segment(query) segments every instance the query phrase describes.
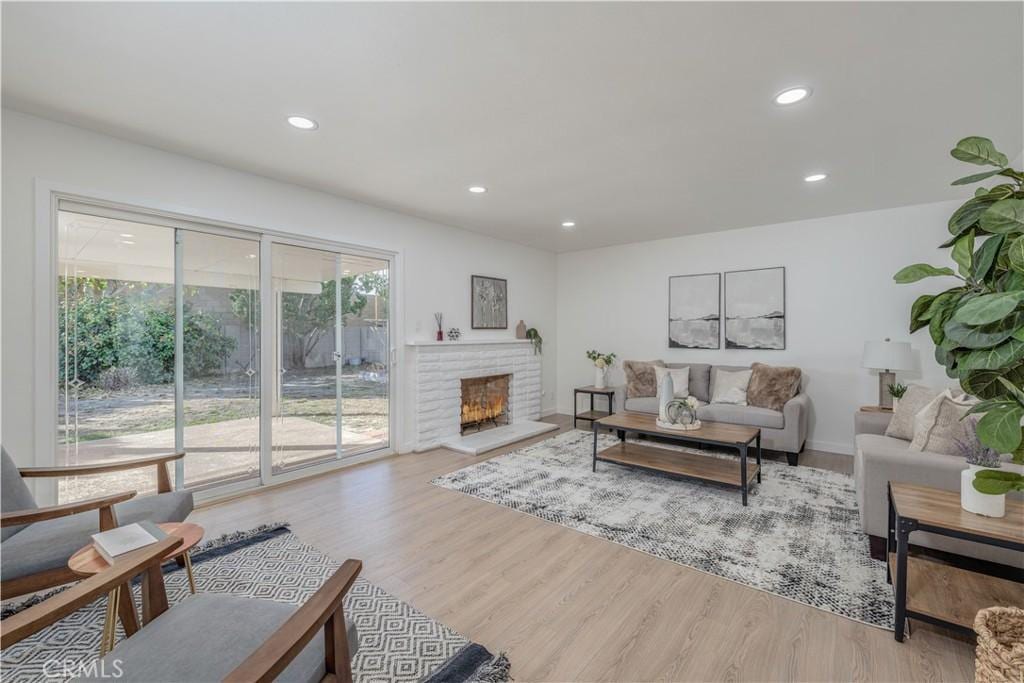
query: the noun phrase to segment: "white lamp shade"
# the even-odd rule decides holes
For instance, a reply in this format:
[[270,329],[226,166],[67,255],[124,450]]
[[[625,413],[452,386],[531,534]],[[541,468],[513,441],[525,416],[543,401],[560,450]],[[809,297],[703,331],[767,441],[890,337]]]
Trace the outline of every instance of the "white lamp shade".
[[862,366],[869,369],[890,370],[914,370],[914,360],[910,342],[876,341],[865,341],[862,360]]

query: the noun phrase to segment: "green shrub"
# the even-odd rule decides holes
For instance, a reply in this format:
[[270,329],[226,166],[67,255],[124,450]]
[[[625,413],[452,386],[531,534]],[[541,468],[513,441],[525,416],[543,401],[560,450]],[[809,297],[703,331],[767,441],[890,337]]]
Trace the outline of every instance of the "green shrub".
[[[130,369],[141,383],[166,383],[174,380],[174,307],[166,296],[166,286],[141,283],[127,283],[89,278],[60,287],[59,314],[60,349],[77,345],[76,353],[69,354],[68,360],[76,365],[70,372],[86,383],[98,383],[103,373],[114,368]],[[187,300],[184,306],[184,370],[186,378],[202,377],[218,371],[236,346],[235,340],[223,333],[219,321],[208,313],[197,311]],[[64,354],[60,353],[60,380],[64,381],[67,371]]]

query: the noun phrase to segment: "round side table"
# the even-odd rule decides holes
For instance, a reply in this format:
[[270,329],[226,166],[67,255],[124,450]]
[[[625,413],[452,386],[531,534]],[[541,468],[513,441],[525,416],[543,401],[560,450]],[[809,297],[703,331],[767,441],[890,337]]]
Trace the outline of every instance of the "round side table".
[[[104,655],[115,645],[116,631],[116,620],[120,618],[126,634],[130,636],[139,629],[138,618],[129,581],[111,591],[108,595],[104,627],[100,644],[100,656]],[[195,594],[196,588],[189,551],[203,539],[204,530],[200,525],[187,523],[164,523],[156,525],[169,536],[177,536],[183,539],[183,543],[165,556],[164,561],[175,560],[185,568],[191,593]],[[110,565],[91,543],[75,553],[68,561],[68,566],[71,571],[80,576],[89,576],[107,569]]]

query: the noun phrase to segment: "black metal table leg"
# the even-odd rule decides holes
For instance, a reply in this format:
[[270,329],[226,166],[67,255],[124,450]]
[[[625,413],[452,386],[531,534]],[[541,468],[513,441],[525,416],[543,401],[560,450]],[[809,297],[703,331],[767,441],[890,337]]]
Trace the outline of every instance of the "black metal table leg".
[[908,552],[909,534],[912,529],[912,525],[896,515],[895,520],[896,545],[895,609],[894,624],[894,635],[896,641],[903,642],[906,628],[906,605]]
[[891,554],[895,552],[896,548],[895,531],[895,508],[892,496],[891,489],[887,483],[887,498],[888,514],[885,561],[887,583],[892,584],[893,580],[889,558]]
[[578,390],[574,390],[573,423],[573,428],[576,429],[578,425]]
[[741,479],[742,505],[747,506],[748,489],[747,472],[747,444],[743,444],[739,447],[741,466]]
[[756,445],[757,449],[756,454],[756,460],[758,467],[757,478],[757,482],[761,484],[762,478],[761,472],[762,462],[761,431],[758,430],[756,441]]
[[617,430],[617,435],[621,442],[625,442],[626,438],[626,432],[627,431],[619,429],[621,430]]
[[592,471],[596,472],[598,433],[597,424],[596,420],[591,423],[592,427],[593,439],[592,464]]

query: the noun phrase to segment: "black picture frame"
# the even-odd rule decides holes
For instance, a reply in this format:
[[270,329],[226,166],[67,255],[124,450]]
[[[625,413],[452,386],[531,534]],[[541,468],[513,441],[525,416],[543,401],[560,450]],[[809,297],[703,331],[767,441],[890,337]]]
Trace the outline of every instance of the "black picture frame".
[[[508,328],[508,284],[507,279],[480,275],[471,275],[471,329],[490,329],[495,330]],[[490,306],[495,309],[491,311],[484,310],[488,305],[486,299],[490,296],[486,291],[489,287],[492,292],[499,292],[494,302]],[[487,319],[492,315],[494,319]]]

